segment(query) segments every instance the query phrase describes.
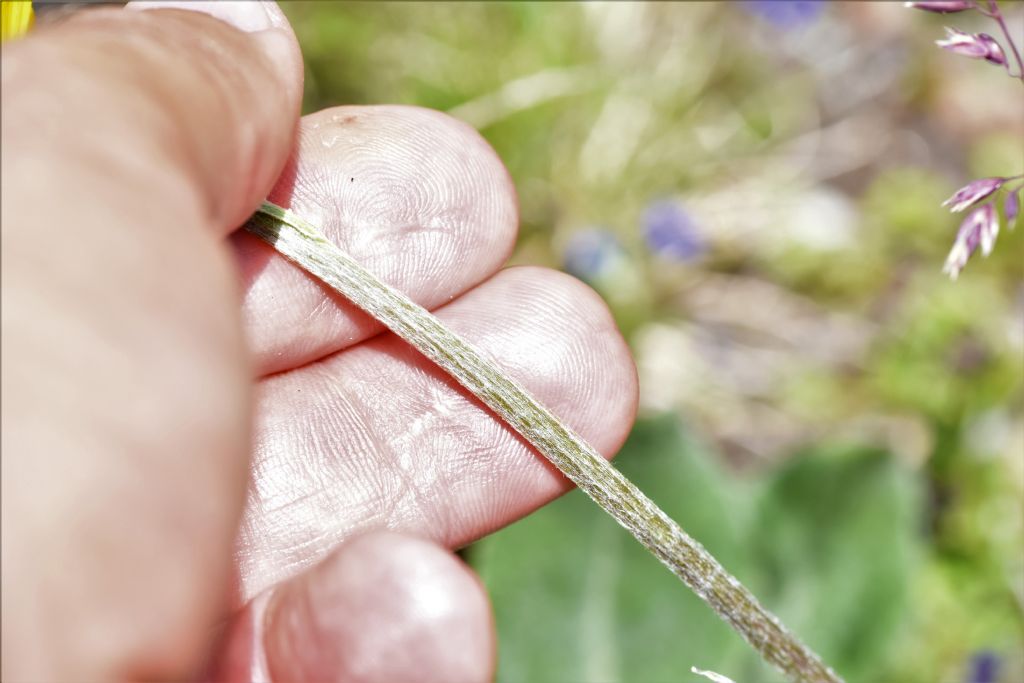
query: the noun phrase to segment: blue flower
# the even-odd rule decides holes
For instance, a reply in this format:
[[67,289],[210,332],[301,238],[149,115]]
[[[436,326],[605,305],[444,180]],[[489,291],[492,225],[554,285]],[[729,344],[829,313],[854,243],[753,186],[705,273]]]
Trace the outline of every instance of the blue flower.
[[624,252],[617,238],[607,230],[599,228],[591,228],[574,233],[566,246],[563,256],[563,266],[566,271],[582,279],[592,279],[608,273],[624,256]]
[[742,7],[749,13],[761,18],[780,28],[786,29],[796,27],[810,22],[816,19],[822,12],[825,4],[823,0],[743,0]]
[[665,258],[678,261],[690,261],[705,252],[705,245],[696,222],[679,204],[673,201],[657,201],[648,206],[644,214],[642,223],[643,235],[649,249],[654,253]]
[[996,683],[999,677],[1000,661],[999,657],[996,653],[987,650],[983,650],[974,654],[971,658],[966,683]]

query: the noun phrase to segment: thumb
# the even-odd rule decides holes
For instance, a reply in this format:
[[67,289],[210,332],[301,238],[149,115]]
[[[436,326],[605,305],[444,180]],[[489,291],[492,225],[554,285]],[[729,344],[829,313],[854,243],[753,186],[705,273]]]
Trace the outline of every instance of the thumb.
[[176,211],[195,207],[221,234],[236,228],[258,205],[280,173],[290,151],[298,121],[302,84],[301,56],[295,37],[281,10],[272,2],[131,2],[125,11],[118,9],[89,9],[4,47],[3,98],[5,143],[11,147],[4,159],[19,157],[86,157],[90,164],[103,163],[108,177],[121,176],[122,170],[137,178],[138,191],[167,196],[169,187],[180,190],[179,202]]
[[240,223],[271,187],[290,150],[297,120],[301,85],[300,57],[293,35],[276,6],[234,2],[219,10],[236,25],[193,11],[86,10],[2,49],[2,202],[3,418],[2,422],[3,680],[182,679],[201,661],[209,628],[224,612],[232,546],[244,500],[248,468],[251,377],[238,308],[236,275],[222,235]]

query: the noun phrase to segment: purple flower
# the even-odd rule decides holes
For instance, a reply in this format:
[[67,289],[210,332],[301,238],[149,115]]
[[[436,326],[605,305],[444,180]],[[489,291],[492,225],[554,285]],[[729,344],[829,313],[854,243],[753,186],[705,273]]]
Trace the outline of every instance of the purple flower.
[[705,249],[704,240],[700,237],[698,225],[693,219],[678,203],[671,201],[657,201],[648,206],[642,220],[643,235],[649,249],[657,255],[676,261],[688,261],[700,255]]
[[985,45],[988,51],[984,58],[991,63],[1008,67],[1008,63],[1002,48],[994,38],[987,34],[983,33],[979,33],[976,37],[981,43]]
[[1005,216],[1008,226],[1012,228],[1015,220],[1019,213],[1020,206],[1019,197],[1020,189],[1010,192],[1009,192],[1005,200],[1004,208]]
[[974,654],[970,660],[968,675],[966,683],[997,683],[999,678],[1000,660],[997,654],[991,651],[983,650]]
[[1005,55],[1001,47],[995,39],[984,33],[970,34],[946,27],[947,39],[936,41],[936,45],[961,56],[977,59],[984,59],[994,64],[1006,66],[1007,62]]
[[948,274],[955,281],[969,258],[980,244],[983,256],[988,256],[992,249],[999,230],[999,221],[998,216],[992,204],[986,204],[977,208],[968,215],[961,225],[952,248],[943,267],[943,272]]
[[615,236],[605,229],[593,228],[574,233],[570,238],[563,255],[563,266],[566,271],[582,279],[591,279],[606,273],[619,261],[624,257],[624,251]]
[[950,212],[959,212],[990,195],[1000,188],[1007,178],[1000,177],[990,177],[976,180],[961,188],[941,205],[945,207],[950,205]]
[[785,29],[805,24],[817,18],[821,13],[825,4],[823,0],[744,0],[741,6],[748,12],[766,20],[777,27]]
[[931,12],[940,13],[950,13],[959,12],[974,8],[974,3],[969,0],[928,0],[922,1],[905,2],[904,6],[908,8],[919,9]]

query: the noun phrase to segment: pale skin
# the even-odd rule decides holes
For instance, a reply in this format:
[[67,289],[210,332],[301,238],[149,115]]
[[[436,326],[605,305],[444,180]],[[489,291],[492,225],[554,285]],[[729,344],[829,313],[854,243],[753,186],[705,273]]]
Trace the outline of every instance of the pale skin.
[[629,354],[600,298],[572,278],[540,268],[501,269],[516,239],[515,191],[498,158],[476,132],[443,114],[405,107],[338,107],[298,119],[303,67],[294,35],[277,9],[269,29],[246,33],[199,12],[96,10],[7,46],[3,49],[3,680],[212,679],[218,680],[485,681],[493,675],[496,644],[486,596],[477,578],[451,551],[526,515],[568,488],[565,480],[500,422],[417,354],[254,238],[234,231],[265,196],[319,223],[332,240],[495,359],[602,453],[611,456],[623,442],[635,415],[637,382]]

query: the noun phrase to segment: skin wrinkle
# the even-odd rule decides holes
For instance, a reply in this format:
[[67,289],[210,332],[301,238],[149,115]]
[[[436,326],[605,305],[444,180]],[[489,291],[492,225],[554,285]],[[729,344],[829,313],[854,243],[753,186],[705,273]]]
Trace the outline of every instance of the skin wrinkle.
[[[381,429],[382,423],[367,421],[369,428],[377,432],[379,447],[363,453],[364,457],[375,454],[382,473],[386,472],[392,474],[391,478],[396,484],[386,497],[392,501],[391,510],[395,518],[403,520],[420,518],[431,519],[430,511],[424,504],[423,488],[425,483],[417,477],[417,466],[428,472],[437,462],[432,451],[412,454],[401,445],[399,435],[386,433]],[[383,414],[387,411],[408,418],[409,414],[408,406],[391,400],[385,400],[386,405],[372,405],[364,401],[363,408],[367,416]],[[370,393],[365,398],[385,397],[381,394]]]
[[264,454],[276,443],[287,443],[301,440],[306,435],[303,426],[281,420],[269,427],[263,424],[257,426],[259,437],[256,441],[257,445],[251,463],[254,484],[250,489],[250,496],[255,495],[260,497],[261,501],[272,500],[272,495],[260,484],[278,481],[289,482],[300,480],[304,472],[304,464],[302,458],[280,459],[267,459]]
[[359,481],[359,470],[354,463],[330,455],[334,443],[345,439],[348,447],[357,452],[370,453],[386,453],[386,443],[376,431],[367,411],[356,393],[344,391],[340,383],[335,385],[326,378],[322,385],[326,401],[314,405],[311,411],[298,417],[305,425],[300,439],[307,443],[303,450],[308,456],[304,479],[311,485],[327,491],[335,484],[346,481]]
[[293,419],[303,426],[298,439],[304,444],[303,452],[310,462],[305,469],[306,479],[312,483],[326,487],[338,481],[358,481],[360,472],[354,464],[331,455],[333,443],[344,440],[347,446],[360,452],[382,452],[386,445],[375,429],[360,393],[349,390],[347,383],[334,380],[320,365],[315,368],[321,376],[306,391],[315,390],[324,398],[320,401],[311,405],[308,410],[293,413]]
[[[265,487],[258,491],[253,491],[249,507],[261,510],[263,515],[272,522],[279,533],[298,534],[304,528],[301,522],[308,514],[308,509],[312,506],[301,506],[302,502],[312,502],[325,493],[324,488],[315,481],[306,476],[294,476],[284,463],[277,463],[275,467],[261,477],[261,481],[275,484],[275,489],[268,491]],[[244,535],[250,536],[258,531],[248,526]],[[330,514],[336,514],[339,510],[337,500]],[[318,504],[313,508],[319,511],[323,510],[324,506]],[[305,460],[305,458],[295,458],[295,460]]]
[[[360,394],[347,390],[339,383],[332,386],[329,379],[325,378],[326,393],[331,399],[309,415],[309,427],[319,427],[326,424],[327,428],[319,432],[309,450],[313,453],[329,453],[333,443],[344,439],[351,448],[365,453],[386,452],[386,441],[375,429],[364,401],[360,400]],[[316,471],[317,480],[332,483],[338,480],[358,480],[359,471],[340,458],[333,458],[323,461]]]
[[[398,434],[386,434],[379,431],[380,424],[370,417],[389,413],[408,417],[415,412],[415,405],[420,399],[419,394],[411,394],[406,402],[396,402],[393,395],[372,391],[362,394],[361,409],[364,414],[363,423],[367,430],[373,430],[377,446],[362,453],[370,458],[375,454],[381,476],[376,479],[393,483],[388,489],[379,493],[379,498],[389,500],[389,517],[393,520],[428,520],[420,525],[439,528],[426,502],[427,497],[424,492],[431,482],[422,478],[436,468],[439,460],[432,449],[426,448],[413,452],[401,443],[402,437]],[[363,384],[369,386],[386,386],[391,384],[385,376],[381,380]],[[335,478],[336,483],[343,486],[346,480]],[[371,399],[377,399],[376,403],[370,404]]]
[[331,298],[324,298],[316,304],[314,308],[306,315],[306,322],[313,323],[317,322],[320,318],[329,314],[336,304]]
[[[411,444],[396,440],[396,447],[410,449],[415,453],[430,448],[432,440],[438,450],[444,452],[434,459],[434,465],[431,469],[437,472],[433,482],[436,489],[448,491],[462,500],[471,501],[456,508],[443,508],[435,523],[442,538],[455,538],[459,528],[484,517],[482,502],[489,496],[477,493],[477,482],[488,481],[489,473],[493,468],[492,455],[514,447],[516,438],[503,429],[483,433],[473,428],[473,422],[482,406],[462,400],[460,392],[452,385],[431,385],[429,393],[431,398],[421,409],[438,428],[432,431],[426,428],[423,433],[424,439],[414,449]],[[437,435],[431,440],[430,434]]]
[[[429,509],[432,490],[454,490],[454,483],[466,478],[473,479],[472,470],[487,462],[487,457],[495,451],[481,446],[478,436],[466,419],[470,410],[459,410],[457,393],[433,390],[428,393],[432,400],[423,401],[420,396],[413,400],[421,404],[418,413],[420,417],[419,424],[413,423],[409,434],[393,438],[392,447],[399,453],[409,454],[415,459],[419,453],[434,453],[428,467],[421,462],[411,472],[416,479],[416,494],[422,497],[417,502],[423,517],[431,519],[431,526],[440,530],[441,536],[448,536],[456,527],[456,510],[445,506],[436,507],[432,513]],[[402,414],[410,414],[407,409]],[[418,428],[418,433],[411,433]]]
[[[382,514],[373,512],[383,507],[393,513],[404,484],[394,478],[391,468],[379,467],[380,463],[363,463],[364,458],[347,459],[334,457],[332,441],[343,442],[352,452],[387,454],[387,449],[366,417],[373,414],[358,402],[360,393],[344,391],[344,385],[325,375],[316,385],[323,397],[322,402],[305,411],[292,410],[287,423],[300,425],[298,429],[288,431],[300,445],[300,457],[268,458],[266,448],[254,456],[260,473],[254,481],[250,510],[258,510],[261,517],[272,521],[273,533],[279,536],[299,536],[301,544],[289,548],[289,554],[300,553],[312,540],[323,539],[322,548],[342,539],[333,527],[314,524],[318,520],[351,520],[363,526],[369,525]],[[241,543],[252,544],[257,537],[268,532],[249,526]],[[278,572],[262,558],[247,555],[248,564],[256,563],[272,573]],[[287,474],[275,476],[275,463],[291,463],[290,469],[276,469]],[[262,589],[264,585],[251,585],[247,582],[246,589],[251,595]],[[340,489],[346,490],[346,500],[331,494]],[[310,372],[318,371],[321,363],[306,368]],[[243,577],[260,570],[255,565],[250,572],[243,572]],[[364,482],[367,472],[371,473],[372,481]],[[302,493],[302,487],[307,487],[310,493]],[[283,566],[285,571],[297,564]]]

